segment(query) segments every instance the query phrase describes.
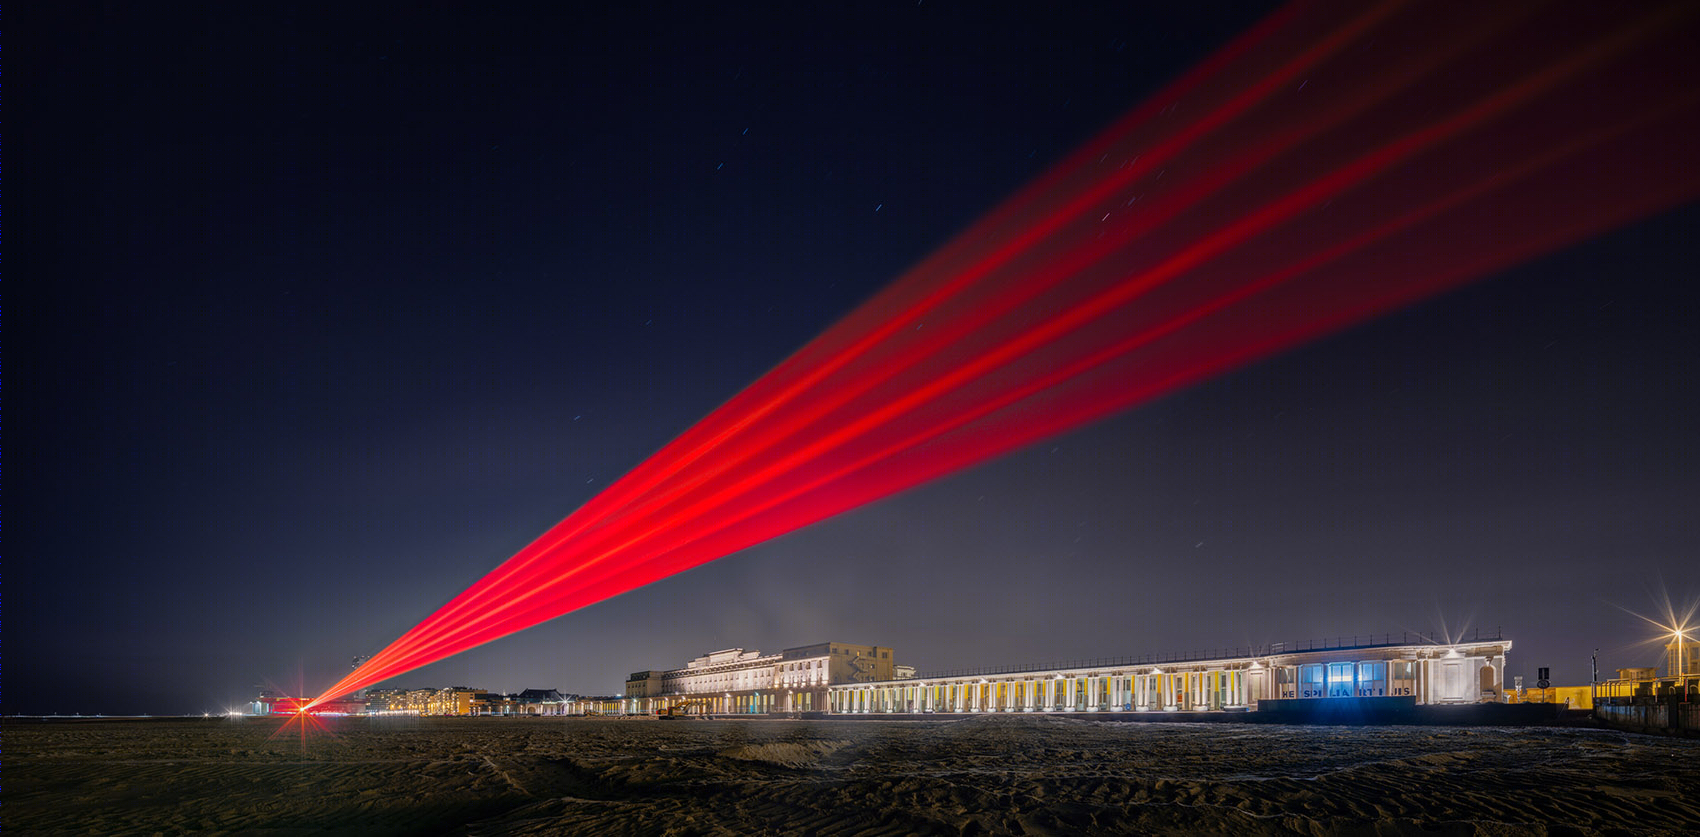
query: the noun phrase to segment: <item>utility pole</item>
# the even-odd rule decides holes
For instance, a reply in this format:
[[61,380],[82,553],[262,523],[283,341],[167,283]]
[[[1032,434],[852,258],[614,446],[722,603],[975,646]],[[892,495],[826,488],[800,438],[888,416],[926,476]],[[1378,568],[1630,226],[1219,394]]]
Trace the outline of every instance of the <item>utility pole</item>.
[[[1595,707],[1598,707],[1597,698],[1598,672],[1597,662],[1598,648],[1595,648],[1591,657],[1590,704]],[[1598,710],[1595,709],[1596,715]]]

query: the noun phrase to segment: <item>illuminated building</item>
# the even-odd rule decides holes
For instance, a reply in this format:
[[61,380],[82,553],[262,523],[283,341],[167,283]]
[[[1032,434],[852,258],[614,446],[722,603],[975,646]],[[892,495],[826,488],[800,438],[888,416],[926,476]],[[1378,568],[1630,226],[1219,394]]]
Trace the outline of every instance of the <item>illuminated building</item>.
[[425,711],[421,714],[453,716],[472,714],[472,705],[475,699],[481,700],[487,693],[467,687],[450,687],[430,692],[425,702]]
[[1517,689],[1506,689],[1503,702],[1514,704],[1519,703],[1544,703],[1561,704],[1570,709],[1593,709],[1593,687],[1588,685],[1582,686],[1553,686],[1543,689],[1538,687],[1523,690],[1521,695]]
[[487,693],[479,700],[475,700],[472,705],[472,713],[476,715],[497,716],[509,716],[523,714],[521,705],[514,695],[508,695],[493,693]]
[[383,715],[461,715],[474,714],[474,706],[487,702],[488,695],[484,691],[465,687],[453,687],[444,689],[366,689],[365,708],[366,714]]
[[[761,714],[777,712],[825,711],[827,689],[834,684],[869,682],[894,679],[892,649],[886,647],[825,642],[764,655],[758,651],[735,648],[707,653],[688,662],[684,667],[665,671],[649,670],[632,673],[627,679],[624,699],[602,699],[584,704],[603,714],[642,714],[670,710],[692,714]],[[608,705],[610,700],[619,702],[619,707]]]
[[246,714],[259,716],[273,714],[275,710],[281,714],[293,699],[288,697],[278,690],[269,688],[260,688],[258,697],[249,703]]
[[405,706],[407,690],[388,688],[372,688],[364,690],[367,714],[395,714],[405,710]]
[[1345,697],[1412,697],[1418,705],[1501,702],[1505,657],[1512,643],[1499,637],[1445,645],[1390,636],[1358,643],[1310,644],[1300,649],[1280,645],[1215,656],[1128,659],[1050,668],[999,667],[996,673],[966,672],[869,683],[834,684],[828,687],[828,712],[848,714],[887,713],[1081,712],[1109,711],[1170,712],[1256,709],[1260,701],[1323,699]]

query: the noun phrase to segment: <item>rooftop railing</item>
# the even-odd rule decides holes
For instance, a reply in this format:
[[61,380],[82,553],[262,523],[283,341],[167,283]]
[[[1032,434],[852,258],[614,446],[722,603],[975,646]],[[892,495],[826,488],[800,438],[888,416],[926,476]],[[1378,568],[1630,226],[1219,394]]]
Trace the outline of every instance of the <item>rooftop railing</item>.
[[1637,703],[1686,703],[1700,699],[1700,673],[1690,672],[1685,675],[1635,679],[1613,679],[1600,681],[1594,685],[1594,700],[1596,704],[1631,705]]

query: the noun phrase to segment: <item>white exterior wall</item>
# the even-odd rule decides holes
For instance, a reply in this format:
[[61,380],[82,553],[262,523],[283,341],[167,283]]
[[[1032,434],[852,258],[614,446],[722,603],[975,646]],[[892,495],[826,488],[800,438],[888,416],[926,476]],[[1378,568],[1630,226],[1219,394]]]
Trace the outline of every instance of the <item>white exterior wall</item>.
[[682,695],[707,694],[772,689],[775,679],[775,664],[780,661],[781,655],[775,654],[762,656],[758,651],[746,651],[742,649],[730,649],[701,656],[689,662],[685,668],[665,672],[662,681],[663,694]]
[[[1261,657],[1100,668],[1040,671],[829,686],[829,711],[842,713],[923,712],[954,713],[998,712],[1193,711],[1254,709],[1260,699],[1298,698],[1415,696],[1421,704],[1466,703],[1500,700],[1508,640],[1454,645],[1384,646],[1295,652]],[[1408,668],[1408,677],[1394,677]]]

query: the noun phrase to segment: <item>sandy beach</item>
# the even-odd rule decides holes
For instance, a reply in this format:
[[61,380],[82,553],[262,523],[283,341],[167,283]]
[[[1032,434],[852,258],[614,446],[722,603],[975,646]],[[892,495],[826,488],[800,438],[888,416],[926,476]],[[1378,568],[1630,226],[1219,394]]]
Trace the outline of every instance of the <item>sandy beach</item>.
[[332,731],[303,739],[274,719],[45,722],[6,720],[3,827],[13,833],[471,834],[822,835],[1179,833],[1404,835],[1691,834],[1700,830],[1700,748],[1695,742],[1575,728],[1313,727],[1111,723],[1043,718],[985,717],[939,722],[770,721],[682,721],[516,718],[347,718],[327,721]]

